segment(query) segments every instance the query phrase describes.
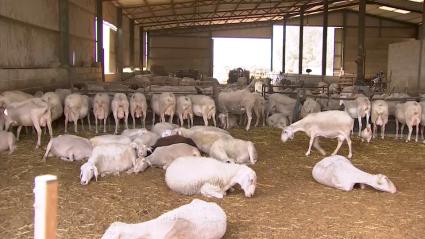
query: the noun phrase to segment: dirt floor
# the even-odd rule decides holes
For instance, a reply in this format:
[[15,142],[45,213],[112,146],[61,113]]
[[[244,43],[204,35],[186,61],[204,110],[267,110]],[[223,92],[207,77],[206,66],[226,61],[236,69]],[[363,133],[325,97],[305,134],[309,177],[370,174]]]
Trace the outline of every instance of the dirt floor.
[[[307,137],[301,133],[297,134],[294,140],[284,144],[280,140],[280,130],[268,128],[257,128],[247,132],[241,129],[232,130],[233,135],[240,138],[253,140],[259,153],[259,161],[253,167],[258,177],[258,186],[254,198],[245,198],[240,189],[229,194],[222,200],[214,200],[198,197],[208,201],[214,201],[223,207],[228,217],[228,227],[225,238],[385,238],[425,238],[425,143],[407,143],[390,138],[383,140],[375,140],[370,144],[362,143],[356,138],[353,145],[354,149],[353,163],[358,167],[371,173],[381,173],[387,175],[394,183],[399,191],[395,194],[379,192],[369,188],[345,192],[323,186],[315,182],[311,175],[312,166],[322,158],[316,151],[309,157],[304,156],[308,142]],[[24,135],[14,155],[0,154],[0,237],[9,239],[16,238],[32,238],[33,230],[33,182],[35,176],[47,173],[57,175],[60,183],[59,192],[58,238],[99,238],[111,222],[118,221],[136,223],[154,218],[169,210],[191,201],[194,197],[178,195],[167,188],[164,181],[164,171],[160,169],[149,169],[142,174],[134,175],[109,176],[85,186],[79,184],[79,170],[81,163],[75,162],[65,162],[55,158],[49,158],[46,164],[41,161],[43,149],[34,150],[35,142],[32,135]],[[336,145],[336,140],[323,140],[322,145],[329,153]],[[347,155],[347,146],[343,145],[341,153]],[[44,137],[43,148],[47,145],[47,137]],[[93,133],[83,133],[88,137]]]

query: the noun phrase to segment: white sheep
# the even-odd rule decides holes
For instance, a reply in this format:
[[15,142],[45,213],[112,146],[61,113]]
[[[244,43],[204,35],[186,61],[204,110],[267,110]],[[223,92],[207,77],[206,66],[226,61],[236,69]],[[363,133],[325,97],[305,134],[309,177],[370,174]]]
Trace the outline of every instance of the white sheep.
[[167,212],[152,220],[137,224],[128,224],[120,222],[113,222],[104,234],[101,239],[134,239],[139,238],[164,239],[168,238],[195,239],[201,238],[204,239],[219,239],[223,237],[226,231],[227,223],[227,218],[225,213],[220,206],[213,202],[206,202],[195,198],[191,203],[182,206]]
[[145,127],[146,116],[147,112],[147,103],[145,95],[141,93],[136,92],[130,96],[130,113],[132,117],[133,121],[133,128],[135,128],[135,124],[136,124],[135,120],[136,118],[140,118],[143,124],[143,127]]
[[398,103],[396,106],[396,110],[395,114],[396,118],[396,139],[398,139],[399,129],[399,123],[403,124],[402,125],[400,131],[401,138],[403,138],[403,132],[405,125],[407,125],[409,130],[408,135],[406,142],[410,141],[412,132],[413,130],[413,126],[416,126],[416,137],[415,141],[417,142],[418,140],[418,136],[419,126],[421,122],[422,109],[420,104],[418,102],[414,101],[407,101],[409,102],[402,103]]
[[91,143],[88,139],[81,137],[73,135],[69,135],[65,134],[66,135],[60,135],[56,137],[51,138],[47,146],[45,154],[43,157],[44,162],[48,156],[54,156],[58,157],[63,160],[68,161],[81,160],[89,158],[92,152],[92,148],[93,148]]
[[130,144],[132,141],[130,137],[123,135],[114,135],[108,134],[110,135],[105,135],[97,136],[90,138],[90,141],[93,146],[98,146],[98,145],[115,143],[124,144]]
[[236,184],[239,184],[245,193],[245,197],[251,197],[254,195],[256,186],[256,174],[252,169],[245,165],[224,163],[212,158],[187,156],[178,158],[172,162],[166,171],[165,178],[166,183],[169,188],[174,191],[186,195],[203,194],[201,195],[208,197],[223,198],[227,191]]
[[141,128],[137,129],[125,129],[121,134],[122,136],[126,136],[133,140],[137,137],[142,136],[150,131],[145,128]]
[[118,132],[118,128],[119,122],[120,119],[124,119],[125,124],[125,128],[128,129],[128,125],[129,107],[129,102],[126,95],[123,93],[116,93],[111,103],[111,107],[112,111],[115,121],[115,134],[119,133]]
[[[213,129],[209,129],[206,127],[211,127],[209,126],[202,126],[206,128],[201,129],[202,128],[196,128],[197,126],[195,127],[190,128],[192,129],[179,128],[174,130],[176,133],[185,137],[192,139],[200,150],[205,153],[208,154],[210,153],[210,149],[213,143],[217,140],[221,138],[233,138],[227,131],[217,128]],[[217,131],[220,130],[222,131]]]
[[176,106],[176,113],[178,117],[180,124],[181,127],[183,127],[184,122],[184,118],[188,120],[188,128],[190,128],[191,124],[193,127],[193,117],[192,102],[190,97],[188,96],[179,96],[177,97]]
[[350,134],[354,124],[354,121],[349,114],[343,111],[324,111],[326,112],[311,113],[301,120],[298,121],[283,129],[281,136],[281,140],[285,142],[289,139],[293,138],[295,133],[299,131],[305,132],[310,138],[309,145],[306,156],[310,155],[312,146],[314,142],[315,148],[319,150],[321,154],[325,155],[325,151],[320,146],[316,138],[316,137],[337,138],[338,142],[337,148],[335,150],[331,155],[336,155],[344,140],[346,140],[349,148],[348,158],[352,158],[352,150]]
[[254,145],[251,141],[247,141],[238,139],[230,138],[220,138],[213,143],[210,149],[209,156],[217,159],[221,161],[228,162],[243,164],[251,163],[249,164],[255,164],[257,160],[257,153],[256,149]]
[[342,100],[340,101],[340,105],[344,105],[345,112],[346,112],[354,119],[358,118],[358,135],[360,136],[362,128],[362,118],[366,117],[366,124],[369,124],[369,118],[371,110],[371,104],[369,98],[363,95],[359,94],[360,95],[355,95],[355,100]]
[[381,138],[384,139],[385,133],[385,129],[387,122],[388,124],[389,111],[389,107],[387,102],[383,100],[374,100],[372,103],[371,117],[371,121],[373,125],[373,137],[376,137],[377,130],[378,126],[381,126]]
[[351,161],[340,155],[335,155],[333,156],[327,157],[322,160],[315,165],[312,171],[312,175],[314,179],[318,182],[327,186],[336,188],[342,190],[347,191],[351,191],[355,184],[359,183],[363,189],[364,185],[368,185],[378,190],[392,193],[396,193],[396,188],[392,182],[385,176],[381,174],[373,175],[365,172],[359,169],[352,165]]
[[136,155],[135,149],[141,151],[143,148],[145,152],[144,155],[146,155],[147,147],[140,147],[134,143],[128,145],[124,144],[105,144],[99,145],[93,148],[92,154],[86,163],[81,166],[80,181],[82,185],[87,185],[94,176],[97,181],[99,175],[103,177],[109,174],[119,175],[120,172],[126,171],[129,173],[134,172],[134,168],[140,159]]

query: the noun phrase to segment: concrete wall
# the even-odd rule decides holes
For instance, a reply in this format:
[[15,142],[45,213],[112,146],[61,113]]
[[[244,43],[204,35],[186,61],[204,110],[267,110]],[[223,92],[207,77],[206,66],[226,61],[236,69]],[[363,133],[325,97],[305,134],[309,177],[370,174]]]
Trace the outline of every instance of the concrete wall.
[[424,93],[425,89],[425,42],[422,40],[422,54],[421,51],[421,40],[411,40],[403,42],[391,44],[389,45],[388,56],[388,88],[393,89],[397,92],[404,92],[406,91],[410,94],[414,95],[418,93]]

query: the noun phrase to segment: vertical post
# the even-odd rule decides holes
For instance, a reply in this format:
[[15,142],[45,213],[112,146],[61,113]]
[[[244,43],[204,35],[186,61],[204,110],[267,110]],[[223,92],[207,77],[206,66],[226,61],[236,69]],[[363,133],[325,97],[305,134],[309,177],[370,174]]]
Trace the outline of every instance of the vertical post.
[[272,33],[271,40],[270,55],[271,53],[270,60],[270,71],[273,72],[273,51],[274,47],[273,40],[274,38],[273,23],[271,23],[271,31]]
[[345,54],[346,46],[347,28],[347,14],[345,10],[344,9],[343,16],[343,25],[342,48],[342,68],[345,69]]
[[288,17],[284,16],[283,21],[283,34],[282,51],[282,73],[285,73],[286,69],[286,38],[287,18]]
[[143,27],[139,27],[139,40],[140,48],[139,57],[140,67],[143,72],[144,62],[144,54],[145,50],[144,46],[144,32]]
[[129,47],[130,65],[133,69],[135,67],[134,54],[134,20],[130,19],[129,24]]
[[97,62],[101,64],[102,83],[103,82],[105,81],[104,56],[103,41],[103,7],[102,0],[96,0],[96,18],[97,34],[96,39],[97,37],[97,43],[96,41],[97,47]]
[[299,74],[302,74],[303,62],[303,41],[304,23],[304,6],[302,6],[300,12],[300,18],[299,35],[299,70]]
[[57,177],[53,175],[43,175],[35,177],[35,186],[34,191],[35,197],[34,208],[35,212],[34,217],[34,239],[56,239],[57,213],[57,198],[58,186]]
[[209,72],[209,76],[212,77],[213,77],[214,59],[214,43],[212,35],[212,34],[211,30],[209,33],[210,49],[210,57]]
[[356,84],[362,84],[364,83],[365,73],[365,20],[366,4],[366,0],[360,0],[359,2],[358,27],[358,55],[356,60],[357,66],[357,80]]
[[122,8],[118,7],[117,8],[117,39],[116,56],[117,76],[117,77],[120,81],[122,77],[123,67],[123,37],[122,18],[123,18],[122,13]]
[[421,88],[422,72],[423,56],[423,52],[425,36],[425,0],[423,3],[423,4],[422,25],[421,28],[420,44],[419,61],[419,70],[417,84],[417,90],[418,94],[420,94],[422,90]]
[[149,57],[150,59],[150,49],[151,39],[149,38],[151,38],[150,34],[151,36],[150,32],[147,32],[146,35],[146,43],[147,47],[145,48],[147,48],[146,59],[146,68],[149,69],[150,69],[150,65],[151,63]]
[[327,45],[328,27],[328,0],[324,0],[324,4],[323,21],[323,26],[322,53],[322,76],[326,76],[327,60]]
[[66,68],[68,73],[69,86],[72,90],[73,86],[73,83],[72,79],[69,74],[69,4],[68,0],[60,0],[59,3],[59,19],[60,41],[60,58],[59,56],[60,62],[62,67]]

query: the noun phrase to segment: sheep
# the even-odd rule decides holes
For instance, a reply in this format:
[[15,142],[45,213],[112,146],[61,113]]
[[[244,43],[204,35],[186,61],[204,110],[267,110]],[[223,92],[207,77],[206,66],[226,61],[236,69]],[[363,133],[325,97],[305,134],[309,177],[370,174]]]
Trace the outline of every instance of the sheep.
[[240,114],[245,113],[248,119],[247,124],[245,128],[248,131],[250,127],[252,119],[252,112],[254,108],[256,100],[256,96],[247,89],[231,91],[227,92],[223,91],[218,94],[218,101],[220,112],[228,115],[230,113]]
[[288,118],[289,116],[290,123],[292,123],[292,118],[296,103],[296,100],[289,97],[289,96],[278,93],[275,93],[270,95],[267,102],[266,112],[266,116],[267,118],[270,114],[277,113],[281,113],[286,114]]
[[0,94],[0,107],[5,108],[11,103],[16,102],[21,102],[28,99],[35,98],[33,96],[24,92],[16,90],[12,91],[5,91],[1,93]]
[[396,193],[396,188],[392,182],[386,176],[381,174],[373,175],[365,172],[353,166],[351,162],[346,158],[342,156],[338,155],[334,155],[323,159],[314,166],[312,171],[312,175],[314,179],[318,182],[327,186],[336,188],[345,191],[351,191],[355,184],[359,183],[363,189],[364,185],[368,185],[378,190],[392,193]]
[[129,103],[126,95],[122,93],[116,93],[112,101],[111,105],[112,111],[115,121],[115,134],[119,133],[118,132],[118,127],[119,121],[120,119],[124,119],[125,124],[125,128],[128,129],[128,123],[129,107]]
[[132,117],[133,123],[133,127],[134,129],[136,125],[135,120],[136,118],[140,118],[144,128],[145,126],[146,117],[147,111],[147,104],[145,95],[141,93],[136,92],[130,96],[130,113]]
[[142,163],[147,163],[139,169],[135,167],[135,172],[144,171],[147,166],[151,166],[160,167],[165,170],[175,159],[184,156],[201,156],[199,150],[195,147],[185,143],[178,143],[169,145],[166,146],[156,147],[153,152],[153,153],[142,159]]
[[48,103],[51,111],[51,117],[52,121],[54,121],[61,117],[63,114],[63,108],[62,103],[60,97],[57,93],[51,92],[45,92],[40,98],[44,101]]
[[154,134],[155,133],[160,136],[166,131],[175,129],[179,127],[178,125],[166,122],[162,122],[154,125],[151,130]]
[[186,156],[175,159],[166,170],[165,179],[167,186],[174,191],[186,195],[202,194],[204,196],[222,199],[226,193],[226,191],[236,184],[239,184],[245,193],[245,197],[252,197],[254,194],[256,186],[256,174],[252,169],[245,165],[224,163],[212,158],[202,157]]
[[[419,102],[420,105],[422,110],[421,111],[422,115],[421,113],[421,121],[422,127],[421,136],[422,140],[424,140],[424,136],[425,124],[425,101],[423,101]],[[1,129],[1,124],[0,126],[0,131]]]
[[96,135],[98,132],[98,119],[103,121],[104,126],[103,128],[103,132],[106,133],[106,122],[110,113],[110,98],[108,94],[106,93],[97,93],[94,98],[93,103],[93,112],[95,119],[95,129]]
[[172,123],[175,112],[176,102],[176,98],[174,94],[165,92],[165,93],[160,94],[158,95],[156,94],[152,96],[151,101],[152,114],[153,126],[155,123],[155,114],[159,115],[161,119],[161,122],[164,123],[165,121],[165,115],[169,115],[170,117],[169,123]]
[[178,98],[177,96],[176,109],[176,114],[178,115],[179,123],[180,121],[180,126],[183,127],[184,122],[184,118],[188,120],[188,128],[190,128],[193,123],[193,117],[192,102],[190,97],[186,96],[179,96]]
[[267,125],[271,127],[281,128],[282,129],[287,126],[288,126],[289,123],[288,118],[286,114],[278,113],[274,113],[276,114],[273,114],[269,117],[267,119]]
[[103,177],[109,174],[119,175],[120,172],[125,171],[129,173],[134,172],[134,168],[141,159],[136,157],[135,149],[139,151],[144,150],[146,155],[147,147],[143,146],[139,146],[134,143],[128,144],[107,144],[99,145],[94,147],[91,155],[87,162],[81,166],[80,171],[80,183],[83,185],[87,185],[94,176],[97,181],[99,175]]
[[230,136],[226,130],[226,133],[215,130],[210,130],[206,129],[202,130],[193,129],[194,127],[190,129],[181,128],[175,129],[175,133],[176,133],[185,137],[187,137],[193,140],[198,148],[199,149],[203,152],[207,154],[208,154],[210,153],[210,149],[214,142],[219,139],[222,138],[233,138],[231,135]]
[[310,155],[313,143],[315,143],[315,148],[319,150],[321,154],[325,155],[325,151],[321,149],[316,137],[334,138],[338,138],[338,145],[332,155],[336,155],[344,140],[346,140],[349,148],[348,158],[352,158],[352,149],[350,136],[354,123],[354,121],[349,114],[343,111],[326,111],[324,112],[313,113],[283,129],[281,136],[281,140],[285,143],[289,139],[293,139],[295,133],[299,131],[305,132],[310,138],[309,145],[306,156]]
[[167,212],[152,220],[137,224],[128,224],[120,222],[113,222],[103,235],[101,239],[112,239],[159,238],[173,238],[196,239],[200,238],[205,239],[219,239],[223,237],[226,231],[227,223],[227,218],[225,213],[219,205],[213,202],[206,202],[195,198],[191,203],[182,206]]
[[88,96],[83,95],[76,93],[68,95],[65,99],[64,107],[65,125],[65,133],[67,133],[68,122],[73,121],[74,123],[74,132],[77,133],[78,131],[77,127],[78,121],[79,120],[81,120],[82,125],[83,124],[83,120],[86,116],[88,120],[89,127],[90,129],[90,123],[89,104],[89,100]]
[[108,134],[110,135],[105,135],[97,136],[90,138],[90,141],[93,146],[97,146],[99,145],[115,143],[118,144],[130,144],[132,141],[130,137],[123,135],[114,135]]
[[404,103],[400,103],[396,105],[396,114],[395,112],[396,120],[396,139],[398,139],[399,131],[399,123],[403,124],[400,131],[401,139],[403,138],[403,134],[404,126],[407,125],[409,130],[408,136],[405,142],[409,142],[411,138],[411,135],[413,130],[413,126],[416,126],[416,137],[415,141],[417,142],[418,141],[418,137],[419,125],[421,121],[422,110],[421,105],[417,102],[413,101],[409,101]]
[[91,143],[88,139],[73,135],[60,135],[50,139],[49,143],[48,143],[46,151],[43,157],[43,161],[47,161],[46,160],[48,156],[56,156],[63,160],[67,161],[82,160],[90,157],[93,148]]
[[385,133],[385,129],[387,122],[388,124],[389,111],[389,107],[387,102],[383,100],[374,100],[372,103],[371,120],[372,125],[373,123],[373,137],[376,137],[377,131],[378,126],[381,126],[381,138],[384,139]]
[[175,144],[182,143],[195,147],[197,147],[193,140],[189,138],[181,136],[182,135],[169,135],[171,136],[162,137],[157,140],[154,145],[150,146],[152,150],[154,150],[159,147],[167,146]]
[[0,152],[4,151],[9,150],[9,155],[13,153],[16,148],[16,139],[13,133],[5,131],[0,131]]
[[208,126],[208,120],[212,118],[214,126],[216,126],[216,121],[215,117],[216,113],[216,107],[214,99],[208,96],[202,95],[189,95],[190,98],[192,102],[192,106],[193,114],[196,116],[202,117],[204,122],[204,126]]
[[121,134],[122,136],[126,136],[133,140],[137,137],[142,136],[150,131],[145,128],[142,128],[138,129],[125,129]]
[[253,110],[254,110],[254,115],[255,113],[256,117],[255,127],[257,127],[260,119],[261,117],[263,121],[263,128],[265,125],[265,121],[266,101],[261,95],[255,94],[255,102]]
[[311,98],[307,98],[304,103],[302,107],[301,106],[301,110],[300,114],[301,118],[303,118],[307,116],[308,114],[312,113],[316,113],[321,111],[321,107],[319,103],[313,99]]
[[345,109],[345,113],[346,111],[353,119],[357,118],[358,120],[358,124],[359,128],[358,131],[358,135],[360,136],[362,128],[362,118],[366,117],[366,124],[369,124],[369,118],[371,109],[371,105],[370,101],[366,96],[362,95],[357,95],[357,97],[353,100],[342,100],[340,101],[340,105],[344,105]]
[[151,147],[161,138],[160,135],[150,131],[147,131],[141,135],[138,135],[133,138],[133,142],[137,144],[138,145],[146,145],[147,147]]
[[225,162],[244,164],[250,163],[251,164],[255,164],[257,160],[257,152],[254,145],[251,141],[247,141],[238,139],[228,138],[222,138],[215,141],[211,146],[209,156]]
[[367,143],[369,143],[373,136],[372,129],[371,130],[371,126],[369,123],[363,131],[362,129],[361,136],[361,140],[363,143],[366,139]]
[[233,128],[238,126],[237,118],[234,115],[221,113],[218,116],[218,118],[220,123],[220,127],[224,129],[228,129]]

